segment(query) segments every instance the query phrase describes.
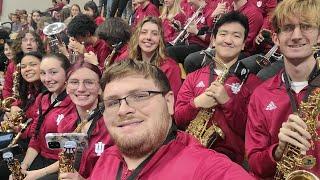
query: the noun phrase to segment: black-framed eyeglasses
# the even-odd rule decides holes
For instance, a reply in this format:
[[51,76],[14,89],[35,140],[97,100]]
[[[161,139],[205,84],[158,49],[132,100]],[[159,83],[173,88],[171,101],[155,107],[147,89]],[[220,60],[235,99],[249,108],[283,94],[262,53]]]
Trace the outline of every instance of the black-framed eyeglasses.
[[154,96],[160,94],[164,95],[164,92],[160,91],[153,91],[149,90],[151,91],[141,91],[135,92],[126,96],[122,98],[116,99],[106,99],[104,100],[105,106],[105,111],[109,113],[113,113],[118,111],[120,107],[123,100],[124,100],[127,105],[133,108],[138,108],[142,107],[146,105],[145,102]]

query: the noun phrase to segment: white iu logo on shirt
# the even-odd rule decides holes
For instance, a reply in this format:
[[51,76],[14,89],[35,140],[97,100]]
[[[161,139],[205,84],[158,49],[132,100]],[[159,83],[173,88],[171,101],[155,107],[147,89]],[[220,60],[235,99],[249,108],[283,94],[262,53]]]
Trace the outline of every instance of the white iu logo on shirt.
[[64,115],[63,114],[59,114],[56,119],[57,126],[58,125],[59,125],[60,122],[64,119]]
[[99,156],[103,153],[105,144],[101,142],[99,142],[95,144],[95,152],[97,155],[98,156]]

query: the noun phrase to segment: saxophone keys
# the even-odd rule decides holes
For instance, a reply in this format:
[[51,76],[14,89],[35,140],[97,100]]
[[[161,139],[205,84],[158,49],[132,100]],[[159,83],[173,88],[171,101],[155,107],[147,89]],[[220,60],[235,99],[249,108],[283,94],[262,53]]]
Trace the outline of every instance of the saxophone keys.
[[316,158],[311,155],[307,155],[305,156],[301,159],[302,167],[306,169],[312,169],[316,164]]

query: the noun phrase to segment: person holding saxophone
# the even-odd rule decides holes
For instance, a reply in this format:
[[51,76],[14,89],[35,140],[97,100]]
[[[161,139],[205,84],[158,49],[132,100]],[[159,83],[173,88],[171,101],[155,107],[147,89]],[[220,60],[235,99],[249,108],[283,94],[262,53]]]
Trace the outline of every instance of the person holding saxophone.
[[[179,91],[175,108],[175,121],[179,128],[184,129],[193,134],[210,132],[209,127],[216,129],[208,139],[204,139],[204,135],[198,138],[199,141],[205,140],[212,141],[208,144],[202,144],[209,148],[226,155],[233,161],[241,165],[244,159],[244,137],[247,114],[247,103],[253,90],[260,82],[255,75],[249,74],[244,78],[237,76],[234,72],[236,68],[238,57],[241,51],[244,47],[245,42],[248,35],[248,19],[243,14],[233,11],[222,16],[217,22],[213,32],[213,42],[216,48],[215,57],[210,64],[188,75]],[[205,110],[212,114],[208,117],[198,117]],[[193,126],[197,121],[202,118],[204,122],[197,125]]]
[[35,102],[37,109],[33,111],[35,117],[31,125],[33,132],[27,151],[21,164],[21,172],[26,175],[25,180],[32,179],[37,179],[41,176],[47,175],[45,179],[57,179],[57,174],[47,171],[40,171],[40,169],[54,163],[58,158],[59,150],[53,150],[48,148],[46,143],[45,136],[48,132],[53,133],[57,132],[58,125],[63,121],[69,121],[74,110],[73,104],[65,89],[66,73],[68,68],[70,67],[70,63],[66,56],[59,54],[49,54],[42,59],[40,66],[40,77],[41,81],[48,91],[39,94],[36,99]]
[[[245,143],[249,164],[254,175],[260,178],[268,179],[283,179],[292,175],[299,169],[306,170],[314,174],[319,177],[320,173],[320,141],[316,140],[315,133],[320,133],[319,112],[318,104],[314,105],[318,98],[320,85],[318,80],[319,62],[315,59],[313,48],[320,40],[320,1],[316,0],[284,0],[277,6],[272,19],[272,24],[275,31],[273,38],[274,43],[279,46],[284,58],[284,68],[274,76],[263,83],[254,91],[251,97],[248,109],[248,119],[246,131],[246,141]],[[289,159],[294,160],[283,164],[284,159]],[[285,167],[286,172],[282,171],[280,167]],[[285,164],[295,167],[292,169]],[[292,153],[294,148],[297,153]],[[302,164],[298,165],[302,159]]]
[[101,88],[99,84],[101,73],[100,69],[96,66],[90,63],[83,61],[79,61],[70,68],[67,74],[67,81],[66,90],[74,104],[74,109],[71,113],[70,118],[66,121],[61,121],[58,126],[58,133],[69,133],[74,132],[87,134],[88,140],[88,147],[84,148],[80,154],[78,150],[72,155],[75,157],[75,162],[71,165],[75,170],[75,172],[63,172],[65,167],[69,166],[67,159],[61,154],[59,154],[59,161],[35,171],[29,174],[38,174],[37,178],[47,179],[48,177],[42,172],[55,173],[59,171],[59,179],[78,178],[88,178],[92,171],[96,162],[99,158],[106,148],[110,147],[113,143],[105,126],[102,114],[104,109],[102,104],[99,99],[102,92]]

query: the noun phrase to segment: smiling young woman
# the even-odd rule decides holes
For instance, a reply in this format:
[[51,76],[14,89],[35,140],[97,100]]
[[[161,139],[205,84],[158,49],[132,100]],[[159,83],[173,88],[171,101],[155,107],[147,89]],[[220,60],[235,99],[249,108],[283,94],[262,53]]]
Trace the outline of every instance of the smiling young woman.
[[138,25],[136,30],[130,40],[129,47],[129,58],[141,61],[145,61],[155,65],[159,67],[167,76],[169,80],[170,84],[175,96],[175,98],[182,83],[181,78],[181,72],[179,67],[175,61],[168,57],[166,55],[163,29],[161,20],[158,17],[148,16]]
[[[57,161],[59,150],[52,150],[47,147],[45,136],[48,132],[52,133],[57,132],[58,125],[62,121],[68,121],[74,109],[72,102],[65,90],[66,73],[68,68],[70,67],[70,62],[63,54],[51,54],[51,55],[45,56],[41,62],[39,72],[41,81],[48,90],[45,92],[38,95],[35,102],[38,108],[34,113],[35,118],[31,126],[34,132],[29,144],[29,146],[24,159],[21,164],[21,171],[27,175],[27,178],[33,179],[37,179],[43,175],[47,175],[52,172],[41,172],[39,169],[47,166]],[[51,174],[44,179],[57,179],[57,174]],[[32,79],[32,73],[26,73],[26,77]]]
[[[98,67],[87,62],[79,61],[70,68],[67,74],[67,81],[66,90],[72,102],[73,111],[69,114],[67,119],[62,120],[58,125],[58,132],[60,133],[79,132],[86,133],[89,141],[88,147],[83,150],[79,160],[76,161],[74,166],[77,172],[71,173],[60,174],[59,177],[79,177],[88,178],[90,175],[95,164],[102,152],[113,144],[108,132],[104,124],[104,120],[102,116],[103,107],[99,103],[99,97],[102,92],[99,82],[101,77],[101,73]],[[33,176],[30,177],[46,179],[48,173],[56,173],[59,167],[59,163],[57,160],[55,163],[32,172]],[[58,74],[55,78],[49,79],[45,83],[46,86],[51,86],[50,89],[58,89],[59,83],[59,79]]]

